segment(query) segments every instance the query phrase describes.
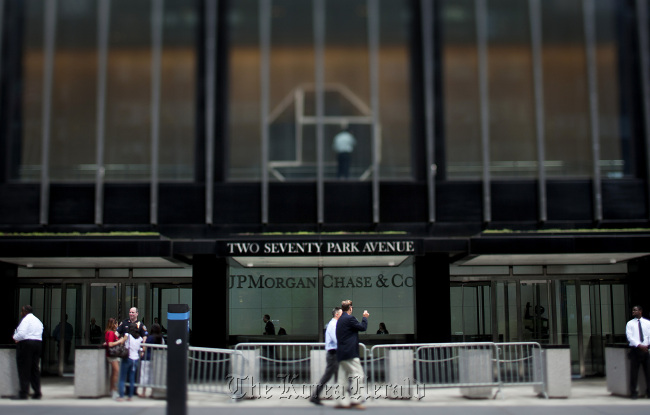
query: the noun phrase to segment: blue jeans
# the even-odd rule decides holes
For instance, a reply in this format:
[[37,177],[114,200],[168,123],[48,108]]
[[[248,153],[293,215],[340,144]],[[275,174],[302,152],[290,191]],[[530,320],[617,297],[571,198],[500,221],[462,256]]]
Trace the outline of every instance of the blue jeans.
[[125,394],[125,383],[127,379],[127,374],[130,383],[129,394],[129,398],[133,397],[135,390],[135,381],[139,360],[132,360],[127,358],[123,358],[121,363],[120,372],[119,384],[118,388],[120,397],[123,398]]

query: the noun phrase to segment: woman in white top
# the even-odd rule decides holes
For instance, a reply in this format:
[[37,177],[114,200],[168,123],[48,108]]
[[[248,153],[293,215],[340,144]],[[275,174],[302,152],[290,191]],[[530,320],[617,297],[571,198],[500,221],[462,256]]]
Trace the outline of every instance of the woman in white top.
[[125,394],[125,384],[127,376],[129,377],[130,386],[127,400],[131,400],[135,391],[135,379],[140,357],[140,350],[143,339],[140,335],[137,327],[134,324],[130,325],[128,333],[121,339],[122,342],[126,342],[126,346],[129,351],[128,359],[123,357],[120,370],[119,391],[119,396],[118,401],[122,401]]

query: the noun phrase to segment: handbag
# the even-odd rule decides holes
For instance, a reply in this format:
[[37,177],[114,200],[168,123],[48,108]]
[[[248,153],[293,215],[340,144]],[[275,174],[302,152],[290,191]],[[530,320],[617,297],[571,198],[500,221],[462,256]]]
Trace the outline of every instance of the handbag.
[[124,343],[122,343],[117,345],[108,347],[108,353],[109,357],[114,357],[127,358],[129,354],[129,350],[125,347]]
[[128,351],[124,345],[125,344],[120,344],[118,345],[112,346],[108,348],[108,355],[111,357],[117,357],[124,358],[128,357]]

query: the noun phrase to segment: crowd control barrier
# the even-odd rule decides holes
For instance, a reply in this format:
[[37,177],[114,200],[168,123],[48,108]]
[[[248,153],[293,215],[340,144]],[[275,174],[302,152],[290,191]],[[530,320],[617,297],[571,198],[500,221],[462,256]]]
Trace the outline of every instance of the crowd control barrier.
[[547,390],[544,375],[542,355],[542,350],[540,344],[532,342],[512,342],[510,343],[497,343],[495,344],[498,349],[498,365],[501,382],[503,386],[517,386],[532,385],[543,397],[548,398]]
[[372,370],[369,377],[369,388],[377,398],[407,399],[424,396],[424,390],[432,388],[450,388],[457,387],[462,389],[463,396],[475,398],[489,397],[493,395],[493,388],[500,389],[499,371],[494,370],[497,358],[497,347],[492,343],[478,342],[472,343],[378,345],[371,349]]
[[[352,386],[362,388],[360,393],[368,399],[400,399],[423,398],[426,389],[443,388],[459,388],[462,396],[469,398],[496,398],[504,387],[532,385],[541,396],[548,398],[540,344],[531,342],[509,343],[476,342],[464,343],[377,345],[368,350],[364,344],[359,344],[360,358],[366,376]],[[325,370],[326,358],[324,343],[239,343],[232,349],[220,349],[188,347],[188,391],[223,394],[235,399],[266,398],[306,399],[311,396]],[[147,345],[151,352],[151,361],[142,360],[138,386],[165,391],[166,385],[167,345]],[[324,397],[334,397],[339,391],[332,379],[324,390]]]
[[[276,397],[291,399],[309,398],[315,389],[320,378],[325,371],[326,355],[324,343],[240,343],[235,346],[235,351],[239,352],[244,360],[241,381],[242,395],[247,398]],[[361,364],[366,372],[367,366],[366,360],[367,352],[365,345],[359,343]],[[334,386],[333,379],[324,393],[331,394]],[[365,388],[365,383],[358,385]]]
[[[188,391],[221,394],[237,397],[237,380],[244,371],[243,366],[245,362],[241,357],[241,353],[236,350],[208,348],[189,346],[188,351]],[[153,397],[162,397],[167,386],[167,345],[147,344],[145,350],[150,349],[150,360],[141,359],[137,386],[149,388],[153,388]]]

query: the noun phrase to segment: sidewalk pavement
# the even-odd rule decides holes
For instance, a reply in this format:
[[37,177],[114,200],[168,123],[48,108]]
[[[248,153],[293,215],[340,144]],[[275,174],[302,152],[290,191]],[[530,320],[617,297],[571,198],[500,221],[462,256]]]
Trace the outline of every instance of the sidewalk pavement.
[[[407,414],[422,415],[434,412],[449,414],[465,414],[470,411],[475,415],[488,414],[546,415],[552,411],[553,415],[570,414],[590,414],[633,415],[650,413],[650,399],[642,398],[636,400],[612,395],[607,391],[606,378],[573,380],[570,397],[566,399],[544,399],[537,396],[532,386],[520,387],[505,387],[495,399],[467,399],[461,396],[459,389],[427,389],[421,399],[400,400],[372,399],[365,402],[366,412],[392,414],[396,411]],[[167,411],[167,400],[134,397],[132,401],[117,402],[107,397],[92,399],[79,399],[74,396],[73,378],[46,377],[42,379],[43,399],[20,401],[0,398],[0,414],[5,415],[39,415],[43,414],[62,415],[88,414],[99,415],[103,414],[138,415],[157,415],[161,414],[176,415]],[[213,414],[227,411],[229,415],[250,414],[268,415],[293,413],[339,413],[347,411],[334,410],[337,401],[323,400],[323,406],[315,406],[306,399],[286,396],[266,399],[247,399],[236,401],[227,396],[203,393],[188,393],[187,413],[193,415]]]

